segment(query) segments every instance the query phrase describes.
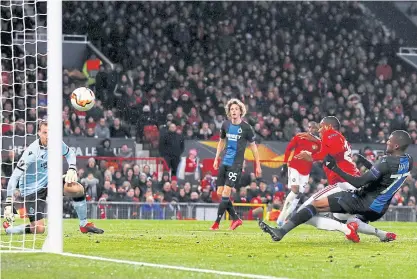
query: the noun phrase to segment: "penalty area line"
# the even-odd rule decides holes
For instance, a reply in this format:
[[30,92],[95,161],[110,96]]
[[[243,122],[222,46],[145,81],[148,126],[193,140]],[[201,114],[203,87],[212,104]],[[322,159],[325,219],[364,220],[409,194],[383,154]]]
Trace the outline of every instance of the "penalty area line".
[[156,264],[152,263],[131,261],[127,260],[123,260],[93,256],[79,254],[67,253],[60,253],[60,255],[71,257],[88,259],[93,260],[111,262],[115,263],[132,265],[148,267],[177,270],[192,272],[201,273],[220,275],[238,277],[243,278],[266,279],[288,279],[288,278],[268,276],[266,275],[248,274],[244,273],[230,272],[213,270],[187,267],[171,265],[160,264]]

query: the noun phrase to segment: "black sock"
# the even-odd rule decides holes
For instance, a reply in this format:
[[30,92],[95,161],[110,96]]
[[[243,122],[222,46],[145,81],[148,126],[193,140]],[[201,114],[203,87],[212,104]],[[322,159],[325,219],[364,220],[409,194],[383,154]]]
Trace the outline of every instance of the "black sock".
[[290,219],[286,224],[282,226],[281,230],[286,234],[287,233],[296,227],[306,222],[317,214],[317,210],[314,206],[310,204],[298,212],[292,217]]
[[229,199],[228,203],[228,207],[227,210],[229,214],[233,221],[238,220],[239,218],[239,217],[236,212],[230,199]]
[[25,229],[25,233],[28,234],[32,233],[31,232],[30,228],[30,224],[29,224],[27,225],[26,225]]
[[227,197],[222,197],[222,200],[220,204],[219,204],[217,216],[216,221],[218,223],[220,223],[220,221],[228,207],[229,198]]

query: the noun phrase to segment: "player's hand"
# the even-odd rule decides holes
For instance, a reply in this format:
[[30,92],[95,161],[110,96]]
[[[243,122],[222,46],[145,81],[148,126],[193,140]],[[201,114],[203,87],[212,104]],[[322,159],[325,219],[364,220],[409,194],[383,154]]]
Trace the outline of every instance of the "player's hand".
[[288,167],[287,163],[285,163],[282,165],[281,172],[281,176],[283,176],[287,174],[288,172]]
[[308,161],[312,162],[313,161],[312,154],[311,152],[307,151],[301,151],[299,154],[294,157],[294,158]]
[[12,197],[7,197],[6,202],[5,200],[4,216],[7,222],[12,223],[14,222],[14,208],[12,206]]
[[65,178],[65,182],[68,183],[74,183],[78,181],[77,173],[75,169],[73,168],[69,168],[66,174]]
[[214,170],[218,170],[219,166],[218,168],[218,162],[217,157],[214,161],[213,166]]
[[259,178],[262,177],[262,171],[261,166],[259,163],[256,167],[255,172],[255,176]]
[[324,160],[324,164],[328,169],[332,170],[337,166],[336,163],[336,161],[333,156],[327,155]]

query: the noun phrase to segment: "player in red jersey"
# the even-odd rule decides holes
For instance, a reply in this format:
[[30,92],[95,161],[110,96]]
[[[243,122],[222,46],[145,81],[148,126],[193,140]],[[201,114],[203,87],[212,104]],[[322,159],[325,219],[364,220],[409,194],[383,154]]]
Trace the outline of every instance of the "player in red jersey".
[[[288,171],[288,185],[291,189],[290,193],[287,196],[280,214],[277,220],[278,226],[282,226],[287,217],[294,211],[299,202],[308,182],[310,173],[312,168],[313,162],[310,162],[294,157],[303,151],[308,151],[314,154],[320,151],[321,141],[315,135],[318,131],[318,124],[315,122],[310,122],[308,128],[308,133],[301,133],[294,136],[287,146],[284,159],[283,172]],[[295,151],[292,160],[288,161],[293,150]],[[311,135],[308,138],[306,134]]]

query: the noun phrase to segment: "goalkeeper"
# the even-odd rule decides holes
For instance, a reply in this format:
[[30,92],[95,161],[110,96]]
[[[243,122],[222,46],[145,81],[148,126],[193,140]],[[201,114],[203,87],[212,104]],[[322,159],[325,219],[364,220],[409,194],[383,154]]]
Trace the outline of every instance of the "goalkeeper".
[[[38,133],[39,139],[30,144],[23,154],[12,174],[9,180],[7,190],[7,197],[4,212],[5,222],[3,222],[3,226],[8,234],[38,233],[44,233],[45,229],[44,218],[46,206],[48,175],[48,168],[47,164],[48,154],[47,148],[48,138],[48,125],[46,121],[41,121],[38,128]],[[63,141],[62,146],[62,151],[68,163],[69,168],[64,178],[64,195],[73,198],[73,205],[80,221],[80,231],[83,233],[95,233],[102,234],[104,231],[95,227],[93,223],[87,221],[87,207],[83,185],[77,183],[76,160],[75,154]],[[15,210],[12,204],[12,197],[18,183],[21,195],[24,199],[25,207],[31,224],[26,225],[12,226]],[[53,187],[60,186],[56,185],[51,185]]]

